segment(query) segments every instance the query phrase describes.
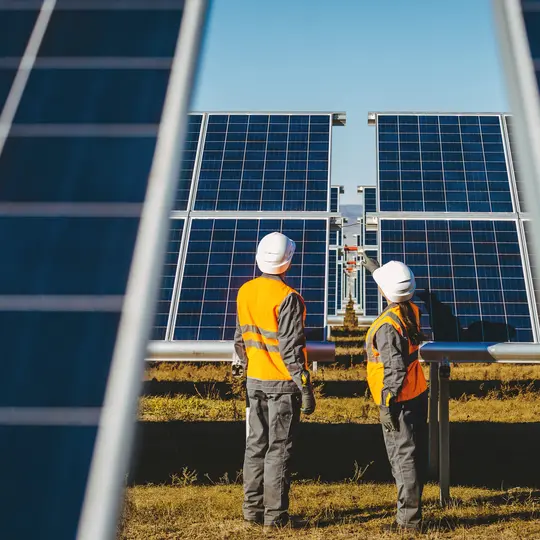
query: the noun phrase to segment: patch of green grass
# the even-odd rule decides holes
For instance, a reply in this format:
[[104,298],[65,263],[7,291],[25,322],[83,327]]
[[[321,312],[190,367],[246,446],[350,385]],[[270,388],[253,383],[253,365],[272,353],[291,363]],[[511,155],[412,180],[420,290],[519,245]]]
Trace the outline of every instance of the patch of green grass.
[[[293,482],[290,512],[307,520],[307,527],[296,530],[285,528],[268,534],[258,527],[244,525],[241,512],[242,490],[241,485],[224,483],[212,486],[192,485],[188,483],[177,486],[140,486],[127,489],[123,515],[119,528],[118,540],[170,540],[174,539],[201,540],[213,539],[244,540],[297,538],[319,540],[331,538],[335,540],[356,539],[364,540],[405,539],[411,535],[384,533],[381,526],[393,522],[395,509],[395,486],[388,484],[371,484],[350,481],[342,483],[330,484],[314,482]],[[423,537],[427,540],[452,539],[512,540],[537,539],[540,528],[540,493],[526,488],[503,491],[480,488],[456,487],[452,489],[453,500],[448,508],[442,510],[438,504],[438,487],[428,484],[424,496],[424,517],[429,528]]]

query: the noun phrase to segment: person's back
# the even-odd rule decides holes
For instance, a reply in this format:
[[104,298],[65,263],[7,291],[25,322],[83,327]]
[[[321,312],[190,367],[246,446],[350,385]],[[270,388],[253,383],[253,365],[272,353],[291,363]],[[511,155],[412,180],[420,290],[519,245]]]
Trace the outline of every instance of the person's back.
[[235,361],[246,367],[247,376],[246,389],[249,402],[248,432],[244,463],[244,519],[251,523],[256,523],[271,527],[284,525],[290,520],[288,515],[290,479],[290,466],[295,430],[301,411],[310,415],[316,407],[307,366],[306,341],[304,332],[305,308],[304,301],[296,291],[285,283],[284,276],[291,263],[295,248],[295,243],[280,233],[272,233],[261,240],[257,252],[257,264],[263,275],[244,284],[239,291],[237,299],[237,327],[235,335]]

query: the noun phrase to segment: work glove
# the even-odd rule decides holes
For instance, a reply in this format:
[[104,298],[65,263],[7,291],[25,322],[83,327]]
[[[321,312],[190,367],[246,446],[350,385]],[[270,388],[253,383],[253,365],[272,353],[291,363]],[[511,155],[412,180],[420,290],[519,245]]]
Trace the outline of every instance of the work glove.
[[366,255],[363,249],[359,249],[358,252],[360,260],[360,263],[371,273],[373,273],[376,269],[380,267],[380,264],[374,259],[372,259]]
[[400,412],[399,407],[392,398],[388,406],[380,405],[380,421],[385,431],[388,432],[399,431],[399,414]]
[[315,410],[316,406],[315,397],[313,392],[313,388],[309,371],[303,370],[301,376],[302,384],[301,395],[302,399],[301,404],[301,412],[307,415],[311,415]]
[[239,378],[243,377],[244,373],[244,366],[240,364],[234,364],[233,362],[232,367],[232,376],[235,378]]

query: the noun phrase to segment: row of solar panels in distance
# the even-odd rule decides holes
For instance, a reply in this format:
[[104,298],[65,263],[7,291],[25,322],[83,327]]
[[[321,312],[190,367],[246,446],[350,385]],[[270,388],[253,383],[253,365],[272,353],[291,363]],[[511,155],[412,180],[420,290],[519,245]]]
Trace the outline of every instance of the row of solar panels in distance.
[[421,115],[378,115],[378,153],[380,209],[384,211],[438,211],[513,212],[510,189],[502,127],[499,116]]
[[410,266],[415,274],[417,288],[416,299],[423,307],[422,325],[429,338],[446,341],[532,341],[533,337],[530,311],[524,275],[524,263],[521,253],[515,221],[487,221],[389,220],[385,219],[380,221],[381,241],[381,258],[383,264],[391,260],[399,260]]
[[[287,272],[287,282],[301,293],[307,305],[306,334],[310,340],[323,340],[326,281],[326,267],[328,254],[327,235],[327,219],[301,220],[243,219],[192,219],[189,234],[185,262],[183,266],[178,311],[174,324],[172,339],[189,340],[233,340],[236,321],[236,295],[241,285],[259,274],[255,261],[257,244],[264,235],[274,231],[281,231],[295,241],[297,247],[291,268]],[[174,227],[169,242],[168,256],[164,275],[160,301],[153,339],[164,339],[177,266],[181,229],[179,225]]]

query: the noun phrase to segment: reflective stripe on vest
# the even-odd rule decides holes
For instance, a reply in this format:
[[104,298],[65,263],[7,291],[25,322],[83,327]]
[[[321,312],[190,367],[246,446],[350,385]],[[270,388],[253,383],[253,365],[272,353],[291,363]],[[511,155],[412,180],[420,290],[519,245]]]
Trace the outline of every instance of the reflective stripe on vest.
[[[391,304],[375,321],[369,329],[366,338],[365,343],[367,358],[367,374],[368,386],[377,405],[381,404],[384,385],[384,365],[380,359],[380,355],[374,343],[375,334],[383,324],[390,324],[408,341],[409,349],[405,363],[407,367],[407,373],[402,387],[396,399],[398,401],[406,401],[418,396],[427,389],[427,384],[418,359],[419,347],[408,340],[405,324],[400,315],[399,307]],[[420,314],[418,307],[411,302],[411,306],[417,323],[419,324]]]
[[[274,381],[291,380],[291,376],[280,354],[278,336],[278,325],[279,309],[282,303],[289,295],[297,292],[280,280],[263,276],[245,283],[239,291],[237,301],[237,309],[238,319],[248,359],[247,376],[251,378]],[[304,350],[305,359],[307,367],[307,356]],[[303,316],[305,321],[306,312],[305,307]]]

